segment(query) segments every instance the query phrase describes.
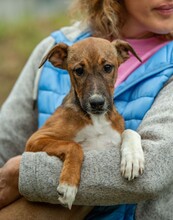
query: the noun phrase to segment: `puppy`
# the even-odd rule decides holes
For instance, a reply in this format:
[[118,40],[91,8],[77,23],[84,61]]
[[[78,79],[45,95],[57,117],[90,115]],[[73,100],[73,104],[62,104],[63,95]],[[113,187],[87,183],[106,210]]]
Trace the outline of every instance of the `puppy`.
[[126,42],[119,40],[111,42],[104,39],[94,38],[92,37],[78,42],[71,46],[61,43],[56,45],[46,56],[42,61],[41,66],[48,60],[56,67],[68,70],[71,81],[71,89],[69,93],[65,98],[62,104],[40,129],[31,136],[26,145],[26,151],[30,151],[34,152],[43,151],[47,152],[47,154],[59,157],[63,162],[63,167],[61,172],[57,189],[59,196],[59,201],[70,209],[75,199],[76,194],[78,190],[80,179],[81,168],[84,157],[84,151],[91,150],[105,150],[110,146],[121,147],[121,172],[124,177],[130,180],[142,173],[144,168],[144,157],[140,137],[135,131],[129,130],[124,130],[124,121],[121,115],[119,115],[113,103],[113,94],[119,65],[129,58],[129,51],[140,60],[131,46]]

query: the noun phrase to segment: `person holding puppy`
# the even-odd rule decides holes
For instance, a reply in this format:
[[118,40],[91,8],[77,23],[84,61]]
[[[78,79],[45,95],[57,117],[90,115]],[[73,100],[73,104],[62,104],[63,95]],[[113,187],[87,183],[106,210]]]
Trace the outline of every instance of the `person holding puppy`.
[[[20,199],[15,202],[21,195],[30,201],[58,204],[56,188],[61,167],[61,161],[55,157],[51,157],[44,153],[23,153],[26,141],[37,128],[42,125],[61,103],[69,88],[68,74],[54,68],[47,62],[41,70],[37,69],[45,54],[58,42],[63,42],[70,45],[78,41],[91,36],[105,38],[111,41],[120,38],[130,43],[142,61],[142,64],[132,56],[119,67],[118,77],[115,87],[115,95],[114,99],[119,113],[124,117],[126,128],[137,130],[141,137],[145,158],[145,171],[142,176],[130,182],[122,178],[119,167],[120,161],[120,150],[115,148],[100,153],[96,152],[86,152],[82,171],[81,182],[75,205],[96,206],[91,211],[82,211],[82,207],[75,206],[71,209],[75,213],[81,211],[80,219],[132,219],[146,220],[150,219],[171,220],[173,200],[172,191],[173,152],[172,148],[173,140],[172,132],[173,122],[173,65],[172,54],[173,44],[172,40],[173,22],[173,0],[120,0],[86,1],[77,0],[76,7],[85,17],[83,21],[77,22],[72,27],[65,27],[53,33],[36,47],[23,70],[10,95],[2,107],[0,114],[0,162],[2,167],[0,171],[0,207],[4,209],[0,211],[1,220],[9,215],[15,217],[14,210],[20,210],[19,217],[31,214],[28,210],[34,210],[34,205]],[[52,218],[66,212],[64,219],[70,219],[71,212],[58,206],[41,205],[36,203],[35,207],[36,219],[42,219],[40,213],[44,213],[45,219],[51,216]],[[33,99],[37,101],[37,107],[33,109]]]

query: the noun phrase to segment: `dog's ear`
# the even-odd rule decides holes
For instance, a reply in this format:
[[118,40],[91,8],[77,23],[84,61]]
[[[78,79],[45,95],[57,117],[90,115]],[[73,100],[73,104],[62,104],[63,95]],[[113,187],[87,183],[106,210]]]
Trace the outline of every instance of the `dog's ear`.
[[39,68],[48,60],[56,67],[63,68],[61,69],[66,69],[66,60],[68,52],[68,48],[69,46],[63,43],[58,43],[60,44],[55,45],[48,53],[43,59],[39,67]]
[[122,40],[116,40],[112,42],[113,45],[116,49],[118,54],[118,61],[119,65],[127,60],[130,56],[129,52],[130,52],[141,62],[142,62],[138,55],[137,54],[129,43]]

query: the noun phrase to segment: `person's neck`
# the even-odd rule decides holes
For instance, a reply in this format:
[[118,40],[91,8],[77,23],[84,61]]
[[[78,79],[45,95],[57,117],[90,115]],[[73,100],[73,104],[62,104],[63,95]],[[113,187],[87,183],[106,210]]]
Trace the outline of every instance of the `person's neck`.
[[154,36],[155,36],[155,34],[150,32],[144,32],[146,33],[142,32],[144,33],[140,33],[136,34],[138,33],[132,34],[134,33],[127,33],[129,34],[123,33],[122,35],[124,39],[145,39],[150,38]]
[[144,29],[140,24],[132,25],[131,23],[133,22],[127,21],[122,28],[121,33],[122,37],[125,39],[143,39],[150,38],[154,36],[156,35],[154,33]]

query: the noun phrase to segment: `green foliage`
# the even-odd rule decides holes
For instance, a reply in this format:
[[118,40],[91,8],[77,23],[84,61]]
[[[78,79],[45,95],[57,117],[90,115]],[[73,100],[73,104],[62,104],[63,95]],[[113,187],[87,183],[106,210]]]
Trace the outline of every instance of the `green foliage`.
[[50,33],[56,30],[65,25],[69,25],[69,21],[68,16],[64,13],[57,15],[53,15],[48,18],[37,18],[30,16],[26,16],[22,18],[18,21],[10,22],[4,22],[0,21],[0,52],[1,50],[0,57],[0,105],[4,101],[11,89],[27,59],[34,48],[42,39],[50,35]]
[[0,41],[4,39],[6,35],[6,29],[7,31],[5,24],[1,22],[0,23]]

